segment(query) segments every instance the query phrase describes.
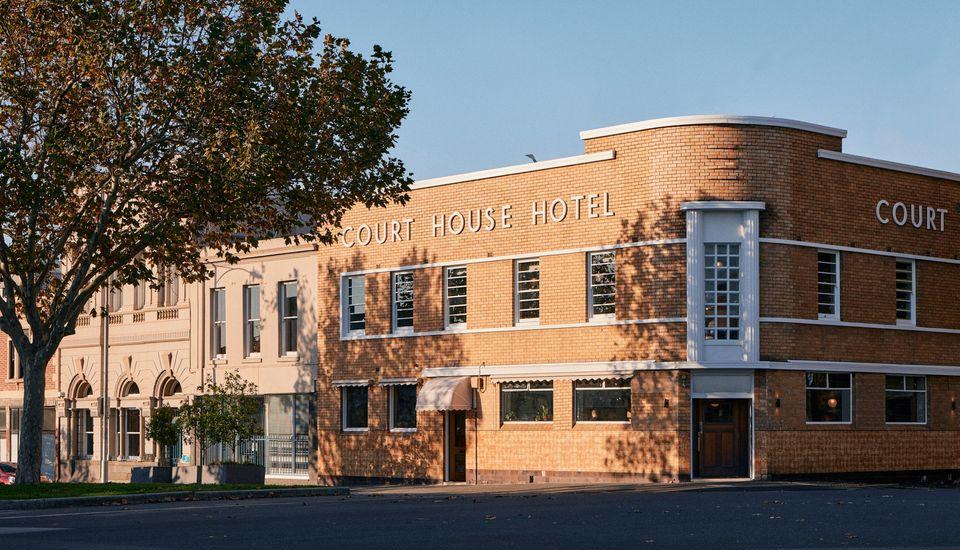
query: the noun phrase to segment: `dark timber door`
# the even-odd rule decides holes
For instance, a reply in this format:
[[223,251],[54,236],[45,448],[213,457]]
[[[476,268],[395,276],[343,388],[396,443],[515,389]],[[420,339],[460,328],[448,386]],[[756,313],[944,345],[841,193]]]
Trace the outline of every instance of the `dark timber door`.
[[463,411],[449,411],[447,414],[447,435],[446,439],[447,445],[447,465],[448,471],[447,475],[448,481],[461,482],[466,481],[466,413]]
[[748,425],[749,399],[700,399],[695,401],[695,472],[698,477],[747,477],[749,473],[748,446],[749,442]]

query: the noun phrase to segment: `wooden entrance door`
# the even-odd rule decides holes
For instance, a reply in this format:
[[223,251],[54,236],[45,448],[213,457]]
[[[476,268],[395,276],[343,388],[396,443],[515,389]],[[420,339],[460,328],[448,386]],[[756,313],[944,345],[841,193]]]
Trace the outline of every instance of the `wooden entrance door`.
[[466,481],[466,413],[462,411],[448,411],[446,419],[447,430],[446,443],[447,481],[462,482]]
[[749,473],[749,441],[748,426],[749,400],[743,399],[698,399],[695,405],[695,438],[696,442],[695,455],[695,472],[698,477],[747,477]]

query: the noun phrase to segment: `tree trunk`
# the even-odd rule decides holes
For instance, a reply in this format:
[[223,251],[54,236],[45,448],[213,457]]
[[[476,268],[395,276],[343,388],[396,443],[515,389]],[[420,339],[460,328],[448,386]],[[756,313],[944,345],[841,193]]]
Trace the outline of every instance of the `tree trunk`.
[[42,438],[45,383],[45,372],[49,357],[44,357],[39,354],[33,354],[32,356],[20,355],[23,368],[24,386],[23,406],[21,417],[16,484],[36,484],[40,482],[42,454]]

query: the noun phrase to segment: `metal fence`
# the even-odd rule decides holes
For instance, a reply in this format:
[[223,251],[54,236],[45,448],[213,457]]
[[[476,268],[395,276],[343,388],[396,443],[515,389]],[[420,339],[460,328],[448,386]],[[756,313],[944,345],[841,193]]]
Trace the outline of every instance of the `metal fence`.
[[264,466],[267,475],[308,476],[310,453],[309,435],[272,435],[270,436],[260,436],[241,441],[237,444],[235,457],[231,446],[214,445],[207,448],[205,463],[210,463],[220,461],[234,461],[244,463],[251,463]]

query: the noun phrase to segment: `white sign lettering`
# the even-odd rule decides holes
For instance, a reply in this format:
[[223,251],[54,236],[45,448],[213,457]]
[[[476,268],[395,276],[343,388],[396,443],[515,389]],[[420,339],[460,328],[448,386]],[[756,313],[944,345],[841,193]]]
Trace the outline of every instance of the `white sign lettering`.
[[909,224],[918,229],[922,228],[941,232],[945,231],[945,217],[948,211],[947,209],[897,202],[891,204],[888,200],[882,199],[876,203],[875,214],[878,221],[882,224],[894,223],[895,225],[902,226]]

